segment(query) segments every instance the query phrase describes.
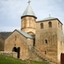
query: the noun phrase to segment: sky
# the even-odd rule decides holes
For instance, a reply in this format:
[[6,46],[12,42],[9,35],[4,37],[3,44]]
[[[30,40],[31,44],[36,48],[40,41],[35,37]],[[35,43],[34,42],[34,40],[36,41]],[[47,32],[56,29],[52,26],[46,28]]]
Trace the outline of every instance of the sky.
[[[4,31],[2,32],[6,31],[7,32],[12,31],[16,29],[19,29],[20,31],[21,27],[21,17],[26,8],[28,4],[28,0],[0,0],[0,32]],[[43,20],[45,18],[49,17],[50,14],[52,16],[50,17],[58,18],[64,25],[64,0],[31,0],[31,3],[30,4],[37,18],[37,20]]]

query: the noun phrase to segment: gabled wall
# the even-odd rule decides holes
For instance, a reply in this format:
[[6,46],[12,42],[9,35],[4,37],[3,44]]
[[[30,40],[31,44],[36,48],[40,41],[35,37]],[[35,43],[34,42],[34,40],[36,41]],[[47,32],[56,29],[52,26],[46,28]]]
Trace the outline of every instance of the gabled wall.
[[[17,47],[16,48],[20,47],[20,59],[25,60],[25,59],[29,59],[29,50],[28,43],[32,43],[32,41],[28,42],[27,38],[20,34],[19,32],[15,31],[5,40],[5,46],[4,51],[9,51],[10,53],[13,49],[13,47]],[[30,38],[30,40],[31,40],[31,39]]]

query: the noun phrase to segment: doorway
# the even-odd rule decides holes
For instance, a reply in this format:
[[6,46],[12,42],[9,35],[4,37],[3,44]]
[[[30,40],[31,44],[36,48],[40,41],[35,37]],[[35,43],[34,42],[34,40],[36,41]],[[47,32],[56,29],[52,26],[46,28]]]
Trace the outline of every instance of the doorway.
[[61,53],[61,64],[64,64],[64,53]]
[[12,51],[17,53],[17,58],[20,58],[20,47],[16,48],[18,47],[13,47],[13,50]]
[[17,58],[20,58],[20,47],[18,47],[17,50],[18,50],[17,53]]

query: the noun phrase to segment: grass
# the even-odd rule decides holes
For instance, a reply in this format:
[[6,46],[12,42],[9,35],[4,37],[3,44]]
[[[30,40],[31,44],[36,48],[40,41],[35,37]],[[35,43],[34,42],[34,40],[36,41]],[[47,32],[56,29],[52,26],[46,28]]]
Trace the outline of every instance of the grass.
[[0,64],[50,64],[47,62],[43,62],[31,61],[27,60],[29,61],[23,61],[19,59],[14,58],[6,56],[0,55]]

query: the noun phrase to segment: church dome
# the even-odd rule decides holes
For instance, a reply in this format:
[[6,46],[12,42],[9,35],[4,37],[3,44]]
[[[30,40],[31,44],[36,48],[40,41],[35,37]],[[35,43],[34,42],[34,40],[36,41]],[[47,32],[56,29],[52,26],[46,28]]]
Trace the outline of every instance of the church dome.
[[26,9],[22,15],[21,18],[25,17],[26,16],[31,16],[37,18],[34,13],[31,6],[30,7],[30,3],[29,3]]

